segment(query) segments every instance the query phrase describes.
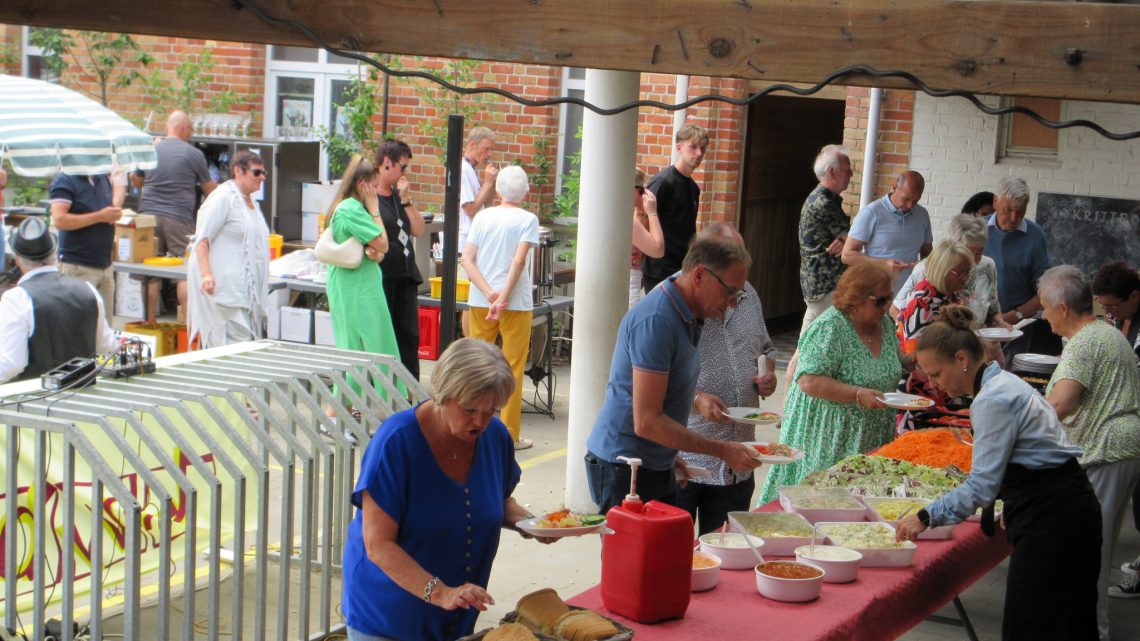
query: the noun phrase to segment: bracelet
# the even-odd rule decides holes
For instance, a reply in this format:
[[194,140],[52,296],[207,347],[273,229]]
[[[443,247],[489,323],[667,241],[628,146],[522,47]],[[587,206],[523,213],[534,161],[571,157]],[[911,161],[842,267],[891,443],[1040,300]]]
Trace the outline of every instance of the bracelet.
[[441,583],[441,579],[437,576],[433,576],[427,583],[424,588],[422,597],[425,602],[430,603],[432,593],[436,586]]
[[410,200],[406,202],[401,202],[401,206],[404,207],[414,206],[414,202]]

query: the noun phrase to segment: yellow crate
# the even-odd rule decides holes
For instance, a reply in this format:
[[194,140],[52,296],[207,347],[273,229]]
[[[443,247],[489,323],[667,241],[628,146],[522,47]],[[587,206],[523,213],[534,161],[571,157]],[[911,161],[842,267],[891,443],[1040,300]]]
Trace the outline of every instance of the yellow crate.
[[186,325],[181,323],[158,323],[133,322],[124,324],[124,331],[132,333],[156,337],[156,347],[154,357],[164,356],[178,353],[185,350]]
[[[456,300],[464,302],[468,300],[470,281],[465,279],[457,279],[456,292]],[[440,298],[442,289],[442,277],[431,277],[429,280],[431,289],[430,294],[432,298]]]

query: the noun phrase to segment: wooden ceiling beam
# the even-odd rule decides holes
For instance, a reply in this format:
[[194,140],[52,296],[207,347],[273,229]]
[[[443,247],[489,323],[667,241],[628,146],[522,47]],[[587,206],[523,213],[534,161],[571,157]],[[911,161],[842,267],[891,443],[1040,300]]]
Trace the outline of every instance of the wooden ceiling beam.
[[[980,93],[1140,103],[1140,6],[1120,4],[991,0],[505,0],[259,0],[268,13],[304,24],[332,45],[364,51],[480,59],[511,62],[814,83],[834,71],[856,63],[910,72],[932,87],[962,89]],[[268,23],[229,0],[7,0],[0,4],[0,23],[61,27],[235,41],[312,46],[298,30]],[[906,82],[857,76],[842,80],[842,84],[909,86]]]

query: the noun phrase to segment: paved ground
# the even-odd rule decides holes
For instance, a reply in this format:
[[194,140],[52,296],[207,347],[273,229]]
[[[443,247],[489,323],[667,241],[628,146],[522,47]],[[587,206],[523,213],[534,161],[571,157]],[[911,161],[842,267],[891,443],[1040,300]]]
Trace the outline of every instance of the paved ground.
[[[492,573],[489,590],[498,603],[480,617],[477,629],[494,625],[523,595],[543,587],[553,587],[566,598],[597,584],[600,577],[600,543],[598,537],[591,536],[564,540],[549,547],[505,532]],[[518,459],[523,469],[522,481],[514,496],[536,513],[558,509],[563,501],[567,460],[565,450],[569,371],[567,367],[555,367],[560,382],[555,399],[556,419],[536,414],[524,414],[522,434],[535,441],[535,448],[519,453]],[[1003,563],[963,594],[961,599],[981,639],[999,639],[1007,564]],[[1140,600],[1111,599],[1110,612],[1114,640],[1140,639]],[[926,621],[902,638],[908,641],[929,641],[967,638],[961,627]],[[1117,564],[1140,555],[1140,534],[1126,523],[1117,550]],[[761,404],[779,410],[783,402],[782,389],[777,396]],[[776,429],[759,428],[758,438],[775,437]],[[953,608],[948,605],[941,614],[954,617]],[[529,398],[531,386],[527,380],[524,398]],[[783,375],[781,370],[778,374],[782,387]]]

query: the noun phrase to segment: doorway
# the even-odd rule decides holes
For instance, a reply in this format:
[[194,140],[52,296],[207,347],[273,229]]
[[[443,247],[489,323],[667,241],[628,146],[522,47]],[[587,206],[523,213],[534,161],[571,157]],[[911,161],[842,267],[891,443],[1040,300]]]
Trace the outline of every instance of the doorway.
[[755,101],[749,108],[743,176],[740,230],[753,260],[748,277],[760,296],[770,333],[799,327],[804,309],[799,279],[799,259],[798,228],[799,214],[805,199],[818,183],[812,169],[814,159],[820,148],[827,144],[837,144],[843,141],[845,100],[778,96],[766,96]]

